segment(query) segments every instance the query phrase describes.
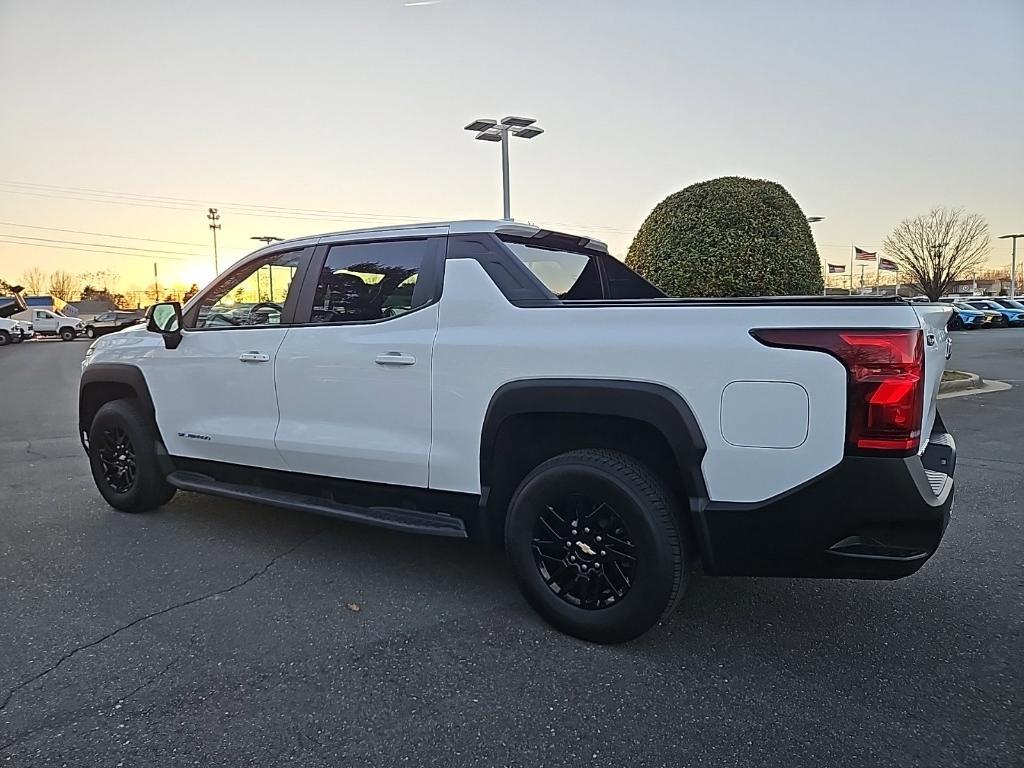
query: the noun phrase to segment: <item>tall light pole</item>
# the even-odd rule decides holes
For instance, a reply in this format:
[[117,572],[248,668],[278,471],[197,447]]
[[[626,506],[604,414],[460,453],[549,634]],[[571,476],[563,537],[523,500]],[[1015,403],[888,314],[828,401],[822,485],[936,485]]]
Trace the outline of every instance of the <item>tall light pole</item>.
[[213,243],[215,266],[215,273],[219,276],[219,269],[217,247],[217,232],[222,226],[219,224],[220,216],[217,209],[210,207],[208,211],[207,217],[210,222],[209,227],[213,233]]
[[465,126],[465,130],[477,132],[475,139],[485,141],[500,142],[502,149],[503,209],[503,218],[511,221],[510,204],[509,156],[508,144],[510,135],[531,140],[545,131],[535,125],[536,119],[523,117],[509,116],[502,119],[500,123],[492,119],[478,119]]
[[1014,300],[1016,291],[1016,240],[1019,238],[1024,238],[1024,234],[1019,233],[1015,234],[1009,234],[1001,236],[997,239],[1012,239],[1011,269],[1010,282],[1010,298]]

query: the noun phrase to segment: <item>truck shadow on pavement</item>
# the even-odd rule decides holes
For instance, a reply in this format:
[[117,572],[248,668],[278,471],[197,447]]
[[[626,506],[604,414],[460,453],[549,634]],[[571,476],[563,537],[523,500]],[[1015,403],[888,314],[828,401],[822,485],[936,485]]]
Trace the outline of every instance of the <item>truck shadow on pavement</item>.
[[[314,591],[337,589],[339,600],[348,599],[370,612],[382,601],[412,624],[432,624],[435,616],[457,624],[474,623],[482,616],[490,627],[515,625],[519,631],[542,634],[556,645],[589,645],[551,629],[533,613],[519,593],[502,552],[476,542],[405,534],[318,516],[182,493],[157,516],[187,537],[229,541],[233,547],[262,547],[280,540],[282,549],[299,535],[308,539],[289,555],[289,586],[300,599]],[[930,563],[919,574],[897,581],[808,580],[776,578],[715,578],[692,572],[681,604],[663,623],[637,640],[620,647],[646,653],[713,653],[717,664],[731,656],[813,658],[816,665],[845,657],[884,654],[892,643],[899,642],[902,652],[928,655],[933,635],[918,630],[938,616],[977,611],[980,597],[936,579],[942,563]]]

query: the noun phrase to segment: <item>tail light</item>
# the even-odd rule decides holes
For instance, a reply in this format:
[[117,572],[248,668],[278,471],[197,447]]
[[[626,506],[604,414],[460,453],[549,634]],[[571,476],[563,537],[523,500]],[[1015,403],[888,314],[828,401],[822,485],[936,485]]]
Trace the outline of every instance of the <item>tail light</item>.
[[924,400],[924,358],[922,334],[920,330],[765,329],[750,331],[756,339],[767,346],[823,351],[837,358],[848,370],[846,453],[862,455],[910,456],[916,453],[920,445]]

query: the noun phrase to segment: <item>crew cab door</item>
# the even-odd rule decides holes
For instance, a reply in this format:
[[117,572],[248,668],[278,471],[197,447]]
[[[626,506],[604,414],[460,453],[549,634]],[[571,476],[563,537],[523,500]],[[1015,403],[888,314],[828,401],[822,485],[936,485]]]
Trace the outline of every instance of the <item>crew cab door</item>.
[[273,441],[279,418],[273,369],[279,348],[286,337],[298,290],[291,287],[312,254],[312,248],[278,252],[246,262],[227,273],[200,296],[184,315],[181,341],[176,349],[158,348],[140,364],[152,394],[159,429],[170,455],[274,469],[286,469]]
[[38,332],[49,333],[55,333],[58,329],[58,318],[47,310],[33,310],[33,317],[32,321],[34,329]]
[[432,347],[437,328],[439,295],[446,239],[442,228],[405,231],[399,239],[343,240],[320,246],[305,282],[299,317],[307,321],[290,329],[278,353],[276,375],[280,420],[275,443],[289,469],[307,474],[409,486],[426,487],[431,431],[431,381]]

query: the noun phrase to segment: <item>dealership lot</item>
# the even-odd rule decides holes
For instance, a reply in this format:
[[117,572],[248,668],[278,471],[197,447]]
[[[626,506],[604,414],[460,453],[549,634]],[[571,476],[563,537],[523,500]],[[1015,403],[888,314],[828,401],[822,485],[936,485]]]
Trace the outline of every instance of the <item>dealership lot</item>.
[[942,549],[915,577],[892,583],[693,578],[681,609],[661,628],[626,646],[598,648],[553,632],[523,603],[501,559],[469,542],[415,538],[315,517],[182,493],[155,514],[132,516],[112,512],[96,494],[74,431],[78,367],[87,343],[30,342],[0,352],[0,765],[298,764],[527,765],[1019,765],[1024,658],[1024,525],[1018,499],[1024,498],[1024,329],[956,333],[952,366],[1015,384],[1009,391],[942,400],[940,410],[959,443],[958,498]]

